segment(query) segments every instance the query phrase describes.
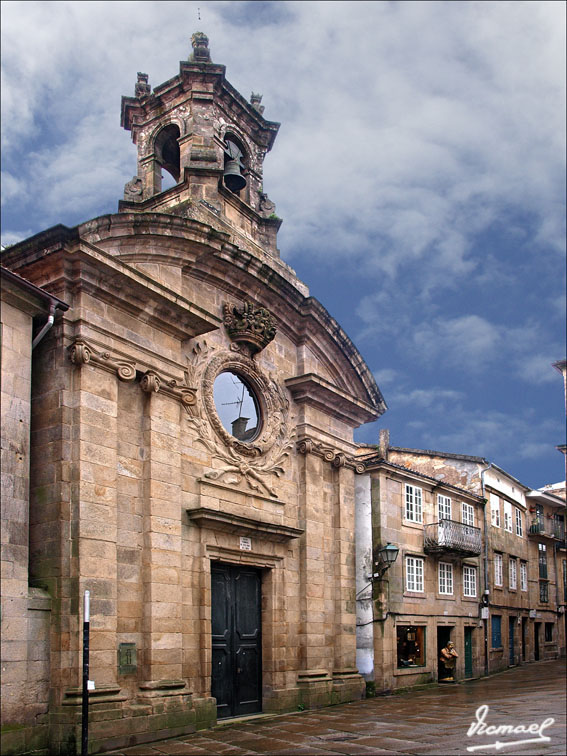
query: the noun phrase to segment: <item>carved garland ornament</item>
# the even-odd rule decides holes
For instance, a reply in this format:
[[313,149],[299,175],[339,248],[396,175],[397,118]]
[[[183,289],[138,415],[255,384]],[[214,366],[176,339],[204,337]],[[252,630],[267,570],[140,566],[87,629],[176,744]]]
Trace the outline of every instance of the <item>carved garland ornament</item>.
[[[265,490],[270,496],[277,497],[277,493],[269,484],[269,475],[281,476],[284,471],[281,465],[290,452],[294,432],[289,421],[289,402],[283,390],[272,377],[265,375],[247,354],[211,347],[203,342],[197,344],[193,351],[192,363],[186,374],[186,382],[200,387],[197,400],[188,419],[200,442],[218,459],[225,463],[223,468],[205,473],[205,478],[228,481],[244,479],[252,490]],[[259,404],[261,428],[258,436],[249,442],[239,440],[228,433],[222,424],[215,407],[213,393],[213,385],[217,376],[226,370],[242,375],[254,391]]]

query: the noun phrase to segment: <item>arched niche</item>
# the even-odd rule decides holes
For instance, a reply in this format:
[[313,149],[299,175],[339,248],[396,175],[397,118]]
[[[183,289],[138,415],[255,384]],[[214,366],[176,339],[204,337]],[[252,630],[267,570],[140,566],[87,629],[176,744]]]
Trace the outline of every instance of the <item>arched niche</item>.
[[[154,173],[154,193],[158,193],[163,190],[178,183],[180,178],[180,150],[179,146],[180,130],[177,124],[171,123],[160,130],[157,134],[154,141],[155,168]],[[163,185],[162,182],[162,168],[169,176],[163,178]]]

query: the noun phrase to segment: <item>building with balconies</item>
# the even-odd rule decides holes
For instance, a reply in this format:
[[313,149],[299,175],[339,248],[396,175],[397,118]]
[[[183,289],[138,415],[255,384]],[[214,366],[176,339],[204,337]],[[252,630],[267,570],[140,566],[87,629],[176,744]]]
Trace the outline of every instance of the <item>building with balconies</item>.
[[441,679],[445,670],[439,663],[440,651],[450,639],[459,653],[456,670],[457,678],[478,676],[483,673],[484,637],[481,615],[481,600],[485,584],[482,565],[484,508],[483,498],[474,493],[386,460],[380,452],[360,449],[365,472],[357,476],[356,488],[357,598],[357,665],[360,672],[382,692]]
[[[565,625],[562,617],[561,591],[558,587],[557,575],[564,569],[567,582],[567,564],[563,568],[559,537],[564,530],[562,515],[565,505],[559,497],[546,491],[534,492],[501,468],[483,457],[390,446],[386,431],[381,439],[380,454],[389,462],[436,479],[439,484],[456,486],[480,496],[486,503],[482,535],[482,552],[484,644],[483,655],[486,673],[542,658],[553,658],[564,650]],[[448,538],[454,549],[466,549],[467,543],[460,528],[448,523],[441,526],[432,524],[425,528],[425,552],[432,555],[444,544],[439,542]],[[541,543],[548,566],[548,578],[539,578],[540,554],[536,553],[534,543]],[[540,515],[537,508],[544,498],[544,513]],[[550,553],[554,554],[553,573]]]
[[529,520],[528,536],[529,544],[529,591],[534,623],[534,659],[555,658],[558,654],[565,655],[565,626],[564,617],[567,598],[567,558],[565,534],[565,517],[567,506],[566,501],[545,489],[531,490],[526,495]]

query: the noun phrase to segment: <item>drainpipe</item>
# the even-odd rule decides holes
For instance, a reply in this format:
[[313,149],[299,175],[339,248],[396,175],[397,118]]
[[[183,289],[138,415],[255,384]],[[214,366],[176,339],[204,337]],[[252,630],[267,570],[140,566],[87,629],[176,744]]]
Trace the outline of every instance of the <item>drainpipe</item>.
[[32,345],[32,350],[39,344],[46,334],[52,327],[55,319],[55,311],[58,305],[54,302],[51,302],[49,312],[48,318],[46,322],[42,328],[33,340]]
[[[481,471],[481,494],[484,500],[483,507],[484,550],[483,560],[484,572],[483,606],[488,608],[490,603],[490,594],[488,572],[488,548],[489,544],[487,516],[487,502],[485,492],[485,474],[492,466],[492,462]],[[488,618],[483,620],[484,625],[485,677],[489,675],[489,659],[488,636]]]

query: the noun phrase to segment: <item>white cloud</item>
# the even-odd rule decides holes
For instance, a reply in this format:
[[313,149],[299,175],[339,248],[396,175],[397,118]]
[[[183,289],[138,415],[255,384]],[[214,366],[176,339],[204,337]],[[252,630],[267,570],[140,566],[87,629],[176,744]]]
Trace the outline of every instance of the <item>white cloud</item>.
[[[554,447],[547,439],[551,435],[561,433],[560,422],[539,421],[528,411],[521,411],[515,414],[482,408],[470,410],[456,406],[449,422],[444,430],[437,429],[433,434],[428,428],[422,431],[420,440],[421,448],[435,448],[440,451],[448,451],[483,456],[505,467],[512,461],[523,460],[543,459],[557,453]],[[400,445],[396,439],[392,439],[392,445]]]
[[6,203],[12,202],[24,196],[25,192],[25,182],[17,178],[6,171],[2,171],[1,175],[2,191],[1,202],[3,206]]
[[390,368],[385,368],[374,372],[374,377],[376,381],[379,386],[385,385],[389,385],[395,382],[398,378],[398,371]]
[[[409,261],[421,261],[425,278],[438,279],[441,269],[451,277],[469,275],[475,263],[468,259],[471,234],[485,227],[503,206],[530,207],[541,239],[553,244],[561,244],[561,210],[554,203],[563,174],[563,82],[562,3],[414,3],[293,2],[272,4],[261,15],[246,3],[206,3],[201,12],[210,37],[213,60],[226,62],[228,79],[245,93],[250,89],[265,91],[266,116],[283,120],[276,148],[266,163],[266,189],[277,202],[286,222],[280,235],[283,255],[293,259],[310,239],[313,253],[352,261],[367,258],[366,269],[395,277]],[[60,141],[50,160],[43,154],[45,170],[52,177],[60,164],[72,169],[76,163],[60,160],[69,140],[79,166],[93,165],[90,138],[76,139],[76,133],[91,134],[105,148],[107,171],[87,179],[91,205],[108,199],[108,175],[124,171],[117,123],[120,94],[131,94],[136,70],[148,70],[153,86],[177,73],[177,60],[189,53],[189,36],[196,26],[196,3],[160,2],[135,3],[123,2],[15,2],[3,4],[3,62],[4,138],[10,148],[23,139],[40,137],[48,117]],[[60,203],[43,208],[54,223],[56,213],[73,204],[69,192],[63,188]],[[50,185],[55,194],[65,178],[60,170]],[[269,13],[277,15],[277,23],[269,24]]]
[[465,396],[463,392],[455,390],[436,387],[431,388],[403,391],[397,390],[389,395],[389,404],[391,407],[408,405],[416,410],[420,410],[424,408],[431,409],[438,412],[446,409],[453,408],[457,402],[461,402]]
[[478,372],[484,369],[486,363],[492,361],[496,355],[502,341],[502,335],[501,330],[487,320],[477,315],[464,315],[452,319],[438,318],[431,322],[424,322],[414,330],[412,340],[414,345],[425,360],[432,361],[438,360]]
[[552,367],[553,362],[557,360],[551,353],[547,354],[536,353],[527,356],[519,362],[519,369],[521,378],[527,382],[534,384],[556,383],[557,376]]
[[31,229],[27,229],[21,232],[10,232],[2,233],[1,239],[1,243],[3,247],[15,244],[29,237],[33,233]]

